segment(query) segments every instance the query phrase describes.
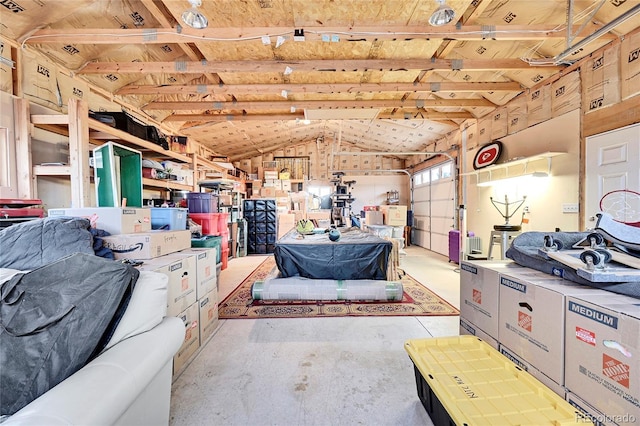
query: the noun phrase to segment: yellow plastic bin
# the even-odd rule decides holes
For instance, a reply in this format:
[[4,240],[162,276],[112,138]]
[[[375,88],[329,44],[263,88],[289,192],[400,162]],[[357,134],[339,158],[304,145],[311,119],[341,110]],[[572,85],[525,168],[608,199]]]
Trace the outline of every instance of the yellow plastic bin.
[[407,340],[405,348],[414,365],[418,396],[435,425],[529,425],[533,426],[552,425],[578,425],[593,424],[565,400],[515,364],[488,344],[475,336],[464,336]]

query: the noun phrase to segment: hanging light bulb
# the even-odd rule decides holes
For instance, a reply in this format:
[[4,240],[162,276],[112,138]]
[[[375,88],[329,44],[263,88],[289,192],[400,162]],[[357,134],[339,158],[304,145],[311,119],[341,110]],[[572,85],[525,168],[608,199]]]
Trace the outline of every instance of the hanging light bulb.
[[183,12],[182,17],[183,22],[187,25],[195,29],[205,29],[208,25],[208,21],[206,17],[202,14],[201,14],[197,8],[201,5],[201,0],[188,0],[192,7]]
[[445,25],[451,22],[455,16],[455,13],[453,9],[444,2],[447,0],[436,0],[439,4],[438,8],[434,12],[429,19],[429,23],[433,26],[440,26]]

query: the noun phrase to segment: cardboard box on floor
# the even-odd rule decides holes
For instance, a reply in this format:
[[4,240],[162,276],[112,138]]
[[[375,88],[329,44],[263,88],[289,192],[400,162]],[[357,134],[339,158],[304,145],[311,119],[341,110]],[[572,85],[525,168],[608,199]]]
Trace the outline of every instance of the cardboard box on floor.
[[507,347],[501,343],[499,343],[499,352],[509,359],[523,370],[526,371],[546,386],[564,399],[565,397],[565,388],[561,385],[549,377],[530,363],[523,359]]
[[496,339],[485,332],[464,318],[460,316],[460,320],[459,335],[472,335],[477,337],[488,343],[492,347],[497,350],[499,349],[499,345]]
[[173,361],[173,374],[175,375],[183,370],[187,362],[200,346],[199,317],[199,308],[198,303],[194,303],[177,315],[183,322],[185,326],[185,338],[182,345],[174,356]]
[[147,232],[114,235],[102,237],[104,246],[112,250],[116,259],[141,259],[146,260],[155,258],[186,249],[190,248],[191,244],[191,232],[188,230],[155,230]]
[[113,235],[118,234],[124,234],[137,233],[151,231],[151,210],[147,208],[131,208],[109,207],[89,207],[85,208],[57,208],[48,210],[48,217],[59,217],[63,216],[78,217],[89,219],[93,228],[100,229],[108,232]]
[[208,293],[198,300],[199,312],[200,341],[200,345],[203,345],[206,341],[213,333],[219,324],[218,311],[218,300],[217,289]]

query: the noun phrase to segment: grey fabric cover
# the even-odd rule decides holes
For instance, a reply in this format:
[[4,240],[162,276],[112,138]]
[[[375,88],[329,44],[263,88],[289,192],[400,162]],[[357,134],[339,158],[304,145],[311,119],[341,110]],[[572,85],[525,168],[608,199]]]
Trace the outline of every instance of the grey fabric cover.
[[378,280],[386,280],[387,276],[388,261],[392,248],[392,243],[368,232],[364,232],[356,228],[349,228],[341,231],[341,235],[339,241],[330,241],[328,233],[305,235],[301,239],[296,231],[291,231],[276,242],[274,253],[275,260],[282,277],[292,277],[297,276],[314,279],[351,280],[369,279]]
[[88,219],[78,218],[45,218],[14,225],[3,229],[0,233],[0,267],[23,270],[30,270],[40,267],[76,252],[94,254],[93,245],[93,237],[90,231],[90,223]]
[[116,312],[126,306],[124,301],[138,278],[139,272],[131,266],[98,257],[92,254],[77,253],[27,273],[15,275],[0,288],[0,414],[11,415],[80,369],[96,351],[100,342],[106,339],[105,333],[109,330]]
[[591,232],[539,232],[533,231],[522,233],[513,239],[510,247],[506,252],[506,257],[514,260],[517,264],[541,271],[549,274],[564,278],[573,282],[598,288],[620,294],[640,298],[640,284],[632,282],[618,282],[598,283],[592,282],[577,275],[576,271],[557,261],[552,259],[546,258],[538,252],[544,247],[544,240],[547,235],[552,237],[554,241],[560,241],[564,249],[569,249],[575,244],[588,236]]

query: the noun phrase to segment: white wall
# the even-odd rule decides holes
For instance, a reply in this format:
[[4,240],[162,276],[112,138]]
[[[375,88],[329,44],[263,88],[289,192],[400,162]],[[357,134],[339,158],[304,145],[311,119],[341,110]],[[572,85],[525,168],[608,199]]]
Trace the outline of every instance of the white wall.
[[355,199],[352,205],[352,211],[356,214],[363,210],[363,206],[378,205],[386,204],[387,195],[387,191],[395,190],[399,191],[400,205],[406,205],[410,209],[409,176],[403,173],[396,173],[394,174],[362,175],[344,175],[343,181],[355,180],[356,182],[352,188],[352,194]]
[[[528,206],[530,213],[526,215],[530,222],[523,225],[522,231],[554,231],[556,227],[564,231],[578,231],[579,218],[577,213],[562,213],[562,205],[566,203],[578,204],[579,179],[580,111],[576,110],[561,116],[500,139],[506,147],[500,162],[509,159],[532,156],[546,152],[566,152],[551,159],[551,176],[547,178],[531,178],[527,181],[489,187],[477,187],[475,176],[463,176],[466,187],[466,199],[461,201],[467,208],[467,230],[482,238],[483,250],[487,251],[491,232],[494,225],[504,223],[504,219],[489,200],[492,195],[496,201],[504,202],[504,193],[509,192],[509,202],[526,197],[523,207]],[[471,165],[476,151],[468,152],[464,172],[474,171]],[[522,208],[510,220],[510,224],[520,224]],[[536,162],[536,172],[540,167],[540,162]]]

